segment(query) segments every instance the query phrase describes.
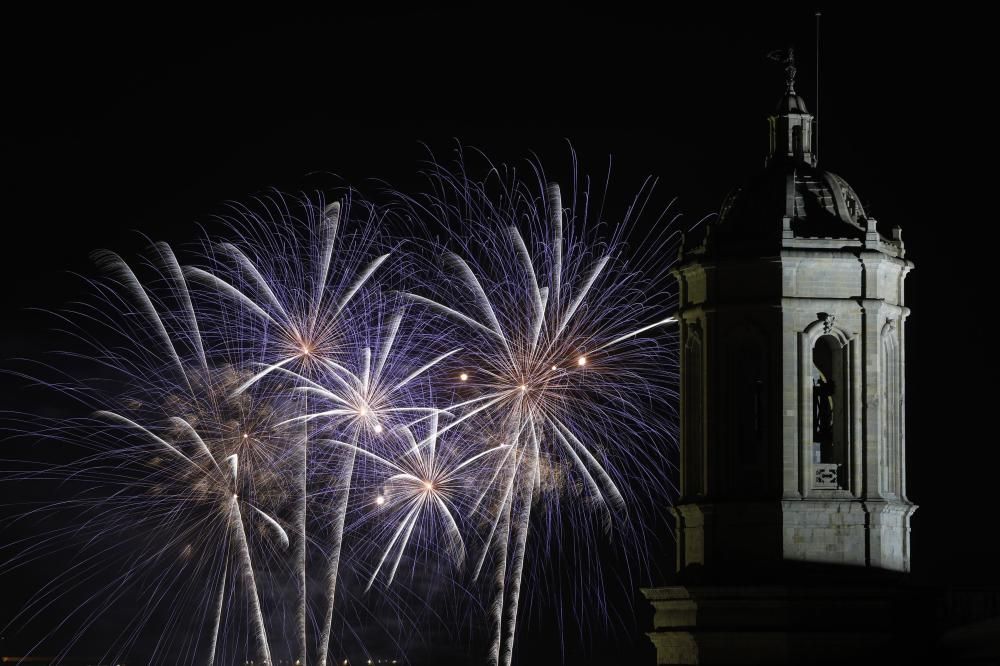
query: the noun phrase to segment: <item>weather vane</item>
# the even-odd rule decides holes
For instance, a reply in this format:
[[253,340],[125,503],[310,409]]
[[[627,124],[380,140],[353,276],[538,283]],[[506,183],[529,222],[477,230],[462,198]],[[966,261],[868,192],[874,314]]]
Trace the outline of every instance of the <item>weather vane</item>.
[[784,66],[786,74],[786,84],[788,93],[795,94],[794,86],[796,74],[796,70],[794,54],[794,47],[790,46],[786,49],[778,49],[769,53],[767,57],[772,60],[782,63]]

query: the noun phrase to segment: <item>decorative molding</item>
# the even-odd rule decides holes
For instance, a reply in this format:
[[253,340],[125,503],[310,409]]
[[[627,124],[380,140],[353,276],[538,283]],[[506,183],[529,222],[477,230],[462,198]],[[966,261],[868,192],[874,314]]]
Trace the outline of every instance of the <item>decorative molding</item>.
[[825,335],[829,335],[832,331],[834,327],[835,319],[835,315],[827,313],[818,313],[817,315],[823,326],[823,331]]
[[689,348],[693,344],[702,344],[702,340],[701,323],[700,319],[694,319],[694,320],[687,322],[687,328],[686,332],[687,334],[686,347]]
[[817,339],[824,335],[829,335],[834,337],[840,342],[841,346],[845,346],[853,340],[856,335],[837,325],[835,315],[830,313],[820,312],[815,320],[804,329],[803,335],[807,343],[807,347],[811,349]]
[[814,477],[813,489],[825,489],[835,490],[840,489],[839,480],[839,470],[840,464],[834,463],[813,463]]

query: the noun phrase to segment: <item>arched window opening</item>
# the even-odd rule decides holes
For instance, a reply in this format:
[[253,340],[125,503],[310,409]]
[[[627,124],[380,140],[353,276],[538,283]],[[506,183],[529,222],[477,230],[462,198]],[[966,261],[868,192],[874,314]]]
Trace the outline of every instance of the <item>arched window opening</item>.
[[[817,339],[813,349],[812,358],[813,438],[813,464],[841,466],[818,471],[817,480],[824,486],[842,487],[838,480],[846,462],[847,440],[847,379],[844,350],[838,339],[831,335],[824,335]],[[826,475],[821,479],[820,474]]]
[[801,125],[796,125],[792,130],[792,136],[793,154],[796,156],[803,156],[803,130]]

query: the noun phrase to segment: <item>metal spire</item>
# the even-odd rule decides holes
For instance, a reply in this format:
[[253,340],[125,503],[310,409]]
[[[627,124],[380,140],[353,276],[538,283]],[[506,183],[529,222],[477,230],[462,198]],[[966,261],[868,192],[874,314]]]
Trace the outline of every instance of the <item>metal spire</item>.
[[815,11],[816,27],[816,53],[815,64],[816,68],[815,85],[815,90],[814,139],[813,152],[818,162],[819,140],[819,115],[820,87],[819,83],[820,79],[820,25],[821,11]]

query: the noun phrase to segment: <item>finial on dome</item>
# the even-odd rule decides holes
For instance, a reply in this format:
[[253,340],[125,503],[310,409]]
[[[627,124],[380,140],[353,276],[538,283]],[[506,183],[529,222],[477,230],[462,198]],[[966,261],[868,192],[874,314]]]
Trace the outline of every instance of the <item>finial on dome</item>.
[[807,110],[804,99],[794,91],[796,72],[794,48],[790,46],[786,49],[777,50],[768,54],[769,59],[783,64],[786,75],[786,90],[779,102],[774,114],[770,118],[770,148],[768,163],[789,160],[816,166],[816,156],[813,150],[813,118]]
[[783,63],[786,74],[786,94],[795,94],[794,84],[797,71],[795,64],[794,47],[790,46],[786,49],[779,49],[771,52],[768,56],[772,60]]

